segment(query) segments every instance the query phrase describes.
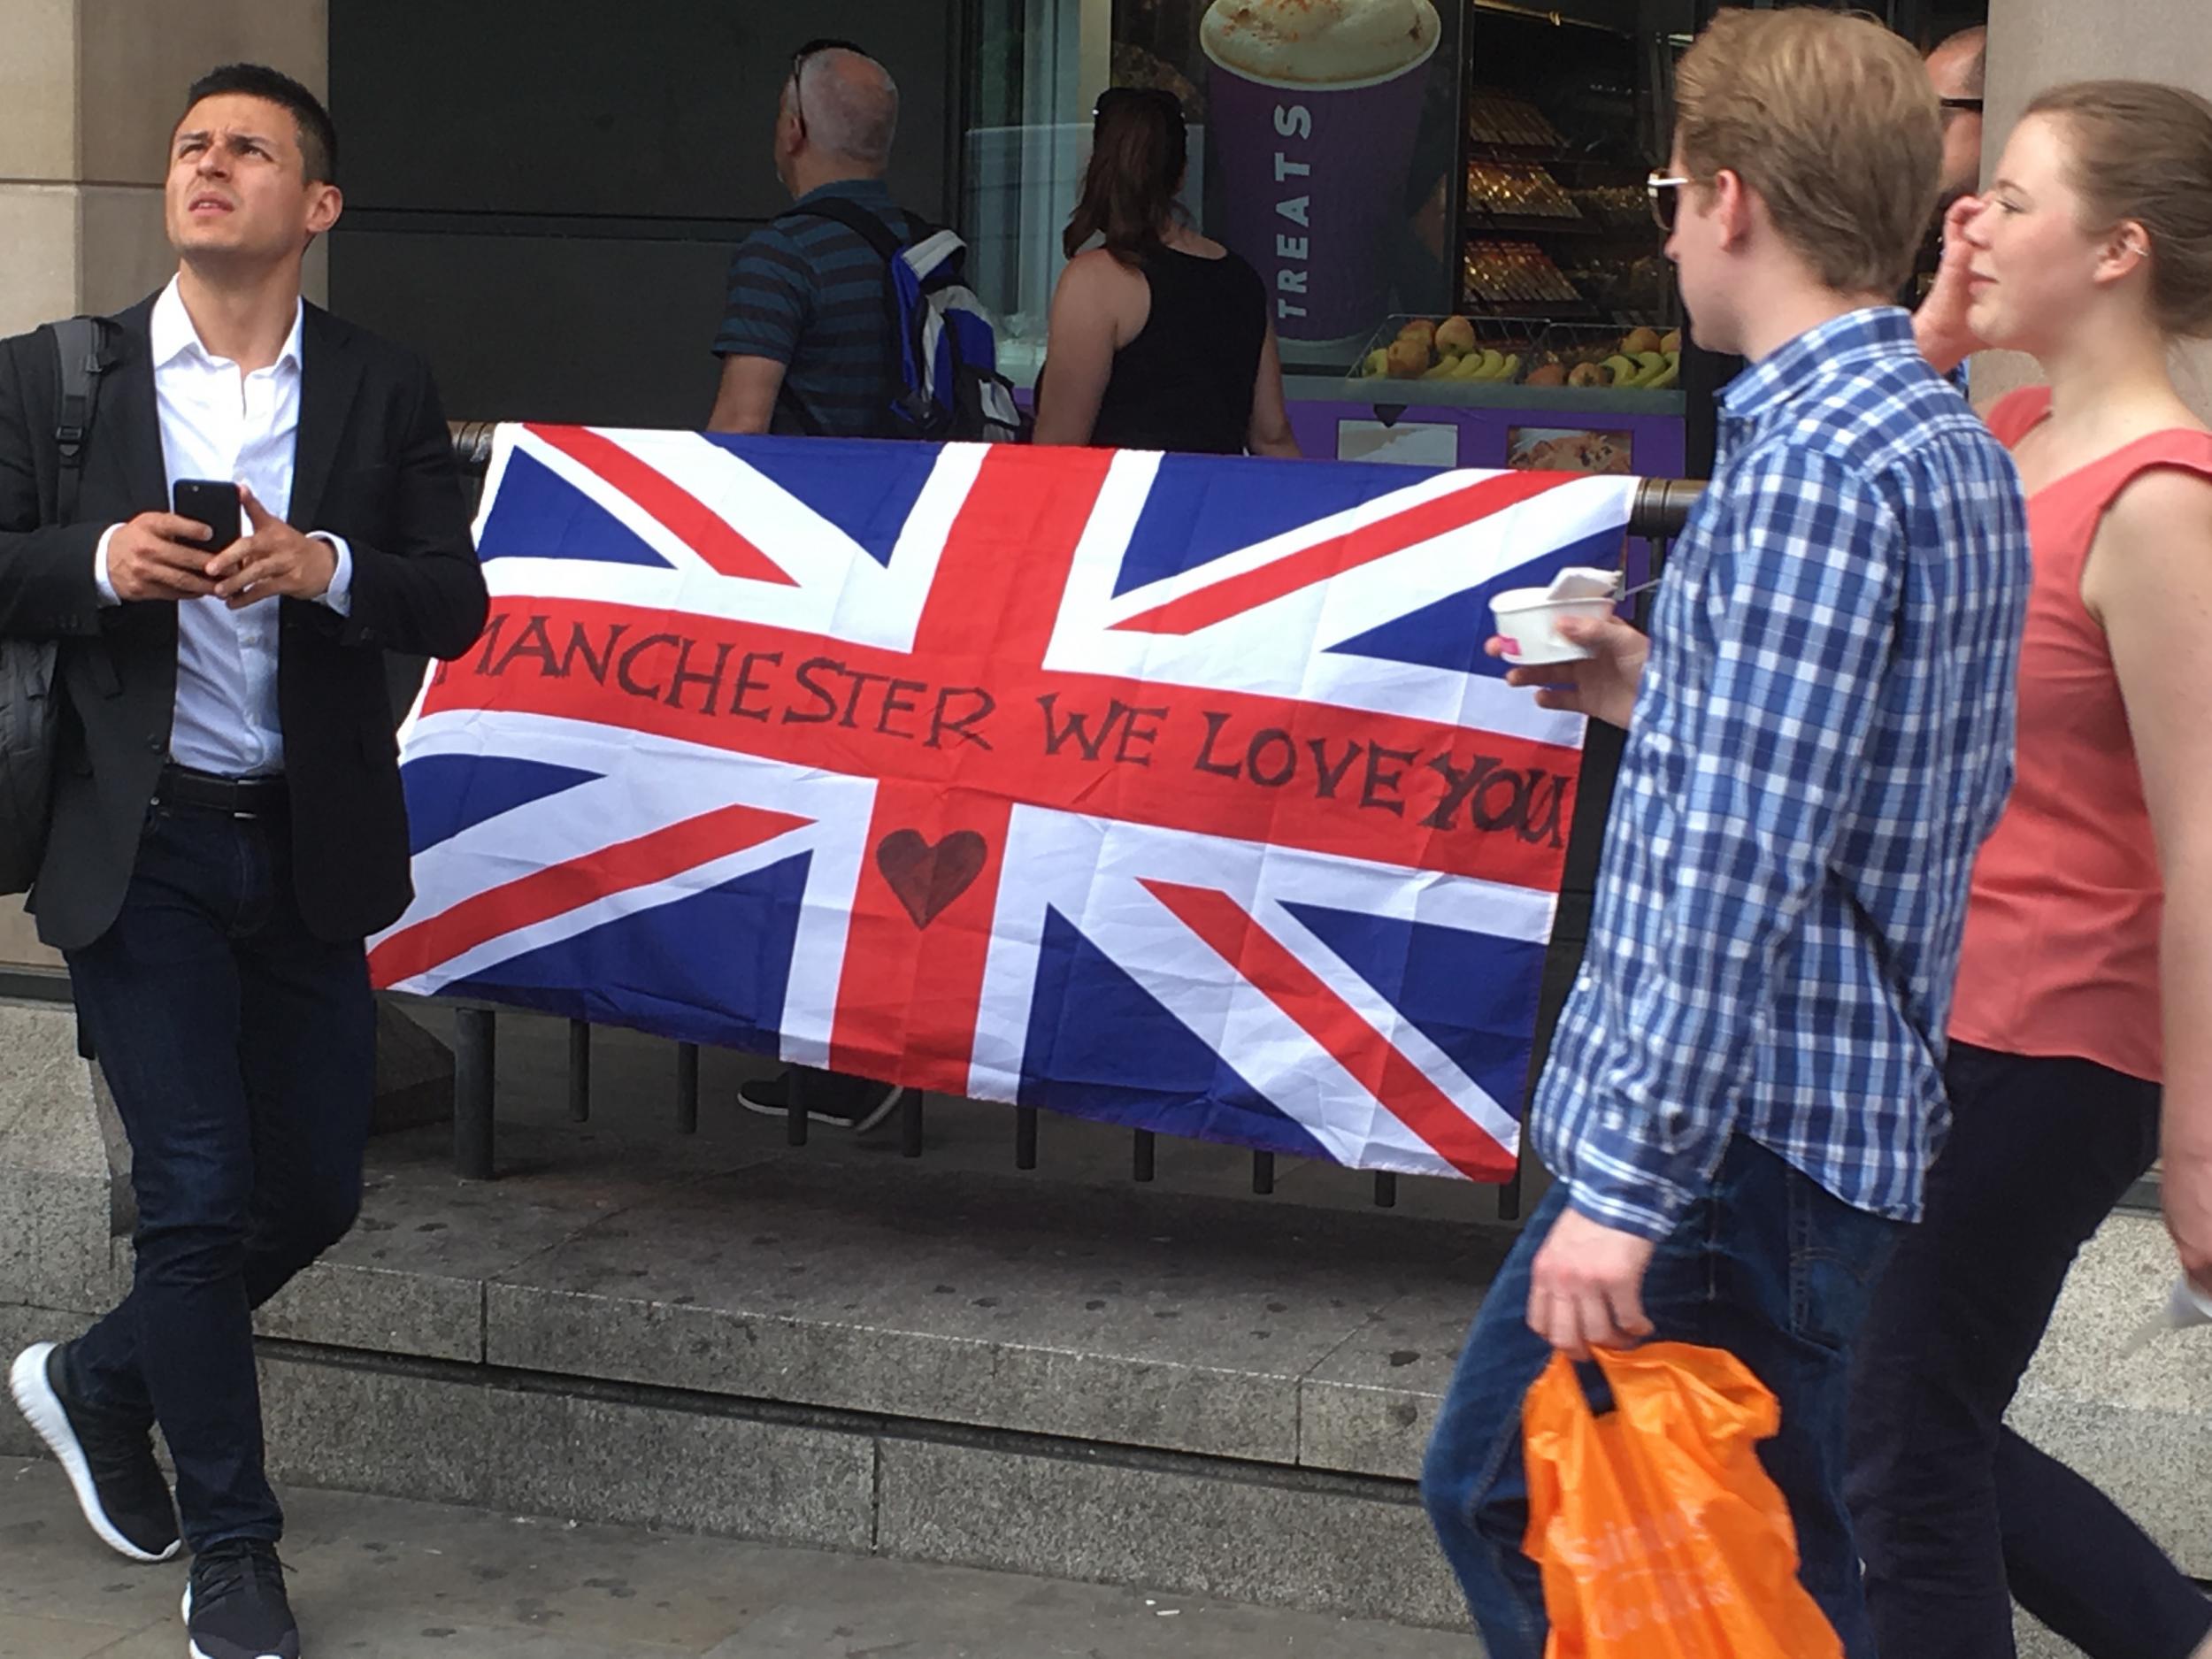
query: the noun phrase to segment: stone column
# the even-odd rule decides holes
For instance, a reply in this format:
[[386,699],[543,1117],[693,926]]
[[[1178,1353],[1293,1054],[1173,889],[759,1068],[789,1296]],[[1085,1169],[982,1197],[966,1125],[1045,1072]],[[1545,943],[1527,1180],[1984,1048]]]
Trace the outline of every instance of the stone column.
[[[163,228],[161,194],[168,141],[191,79],[218,64],[242,59],[269,63],[323,92],[328,66],[326,5],[320,0],[9,0],[0,64],[0,335],[19,333],[56,317],[126,307],[161,284],[174,268]],[[58,966],[58,959],[41,947],[17,900],[0,900],[0,966]],[[310,297],[325,291],[325,262],[319,253],[309,263]]]
[[[2212,97],[2212,8],[2202,0],[2128,0],[2124,7],[2079,4],[2079,0],[1991,0],[1985,178],[1993,175],[2008,132],[2033,96],[2054,84],[2078,80],[2124,77],[2171,81]],[[1978,360],[1973,372],[1976,402],[1985,403],[2005,392],[2039,378],[2032,362],[2012,354],[1991,353]],[[2182,380],[2200,413],[2212,419],[2212,343],[2189,349]]]

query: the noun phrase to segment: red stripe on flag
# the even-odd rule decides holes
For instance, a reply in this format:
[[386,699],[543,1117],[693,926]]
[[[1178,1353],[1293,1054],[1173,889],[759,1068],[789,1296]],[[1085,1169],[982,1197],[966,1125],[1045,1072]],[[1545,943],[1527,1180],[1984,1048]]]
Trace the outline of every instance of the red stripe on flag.
[[[936,778],[913,776],[915,756],[886,758],[852,911],[831,1047],[830,1066],[956,1095],[966,1094],[1012,805],[1024,798],[1014,779],[989,763],[997,752],[963,745]],[[990,449],[957,517],[919,621],[910,665],[933,663],[941,675],[964,658],[979,673],[979,646],[1021,664],[1041,661],[1077,547],[1112,462],[1111,452],[998,447]],[[916,882],[972,836],[980,838],[983,859],[956,897],[933,912]],[[909,860],[896,885],[884,866],[887,849],[902,843]]]
[[[971,791],[886,783],[878,792],[845,947],[829,1059],[829,1068],[959,1096],[967,1094],[979,1002],[995,919],[1011,806]],[[957,869],[966,884],[932,881],[939,862],[980,840],[981,862]],[[923,857],[902,865],[886,854],[895,836]]]
[[[904,653],[745,621],[583,601],[519,597],[495,599],[482,644],[466,659],[437,667],[421,708],[424,718],[467,710],[546,715],[648,733],[861,779],[922,783],[1025,804],[1556,891],[1581,764],[1578,751],[1479,728],[1345,706],[1038,668],[992,657],[987,630],[959,649]],[[965,735],[942,720],[963,721],[987,704],[992,711]],[[1066,731],[1079,711],[1088,725],[1084,738]],[[1049,548],[1037,547],[1038,567],[1055,568]],[[988,512],[1008,511],[995,491]]]
[[1502,473],[1306,549],[1238,576],[1233,576],[1111,626],[1117,630],[1178,635],[1189,634],[1333,577],[1476,522],[1575,480],[1576,475],[1532,472]]
[[1494,1181],[1509,1177],[1516,1164],[1514,1156],[1476,1125],[1421,1069],[1226,893],[1144,878],[1141,883],[1202,941],[1256,987],[1440,1156],[1471,1179]]
[[783,586],[797,586],[795,580],[733,528],[726,518],[620,445],[588,428],[529,424],[524,429],[602,478],[687,546],[720,574]]
[[812,821],[799,816],[734,803],[535,872],[471,897],[383,941],[370,955],[372,979],[379,987],[402,983],[489,941],[557,917],[614,894],[671,879],[695,867],[759,844]]
[[1001,445],[989,449],[947,541],[915,633],[915,654],[976,655],[1025,664],[1042,663],[1060,611],[1073,557],[1111,468],[1112,451],[1048,446],[1041,449]]

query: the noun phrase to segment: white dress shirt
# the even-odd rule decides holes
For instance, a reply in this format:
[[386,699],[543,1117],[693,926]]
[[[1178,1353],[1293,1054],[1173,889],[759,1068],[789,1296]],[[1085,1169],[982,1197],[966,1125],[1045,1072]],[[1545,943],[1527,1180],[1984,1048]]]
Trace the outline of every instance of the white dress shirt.
[[[149,323],[153,374],[166,479],[243,481],[272,515],[289,516],[301,398],[303,305],[275,364],[242,376],[236,362],[212,355],[201,341],[173,279],[156,301]],[[271,597],[235,611],[212,595],[177,602],[179,630],[176,696],[169,757],[182,766],[229,777],[269,776],[283,772],[284,749],[277,696],[280,602]],[[352,556],[343,538],[318,533],[336,552],[336,571],[321,603],[342,615],[349,611]],[[103,604],[120,603],[108,576],[108,547],[117,526],[102,536],[95,572]]]

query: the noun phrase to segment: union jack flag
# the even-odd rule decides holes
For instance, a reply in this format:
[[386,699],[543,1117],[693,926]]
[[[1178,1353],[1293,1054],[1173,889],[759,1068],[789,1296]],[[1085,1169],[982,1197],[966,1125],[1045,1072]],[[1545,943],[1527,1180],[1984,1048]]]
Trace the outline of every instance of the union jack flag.
[[1041,449],[793,441],[528,426],[498,433],[477,530],[494,605],[480,645],[430,677],[402,735],[419,896],[371,950],[380,985],[518,1004],[976,1098],[1005,1100],[1361,1167],[1501,1180],[1510,1174],[1579,761],[1581,724],[1507,687],[1483,651],[1493,593],[1619,556],[1633,480]]

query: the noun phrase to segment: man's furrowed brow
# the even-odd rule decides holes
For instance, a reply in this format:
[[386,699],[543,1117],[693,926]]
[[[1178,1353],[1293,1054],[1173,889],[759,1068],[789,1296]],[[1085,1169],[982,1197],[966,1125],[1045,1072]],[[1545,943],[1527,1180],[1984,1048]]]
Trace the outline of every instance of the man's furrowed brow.
[[175,146],[180,147],[188,143],[211,143],[219,137],[237,144],[250,144],[273,151],[277,147],[277,140],[272,135],[250,130],[226,128],[219,133],[205,129],[196,129],[179,133],[173,142]]

